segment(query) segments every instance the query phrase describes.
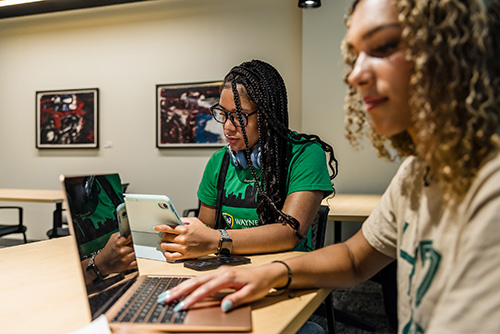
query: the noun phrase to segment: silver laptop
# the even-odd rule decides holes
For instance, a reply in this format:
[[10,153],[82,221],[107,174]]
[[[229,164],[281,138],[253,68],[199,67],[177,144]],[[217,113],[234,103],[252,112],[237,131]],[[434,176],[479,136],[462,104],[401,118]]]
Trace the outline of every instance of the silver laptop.
[[[190,277],[173,277],[162,275],[140,275],[136,269],[114,273],[86,284],[92,318],[94,319],[104,313],[112,329],[121,327],[179,332],[193,331],[216,332],[247,332],[251,330],[251,306],[241,307],[227,313],[221,311],[216,299],[204,301],[204,305],[213,305],[180,312],[173,312],[174,305],[161,305],[156,302],[158,294]],[[71,234],[75,236],[81,261],[99,252],[111,235],[120,234],[117,216],[117,209],[124,201],[119,174],[107,174],[105,175],[61,176],[61,180],[66,196],[65,200],[68,211],[68,218]],[[85,279],[85,272],[89,269],[82,266],[81,272]]]

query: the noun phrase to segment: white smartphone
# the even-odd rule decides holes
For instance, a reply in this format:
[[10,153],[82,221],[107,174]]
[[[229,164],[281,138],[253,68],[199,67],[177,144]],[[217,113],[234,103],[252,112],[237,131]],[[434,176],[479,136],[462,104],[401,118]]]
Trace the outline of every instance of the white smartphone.
[[160,224],[166,224],[171,226],[182,225],[182,222],[170,199],[164,195],[127,194],[125,194],[125,205],[130,226],[133,231],[152,232],[152,226]]
[[183,224],[171,201],[167,196],[163,195],[125,194],[125,202],[126,212],[134,246],[134,250],[137,257],[166,261],[166,259],[163,255],[164,251],[160,246],[161,238],[158,232],[153,230],[154,225],[165,224],[174,226]]
[[117,214],[117,218],[119,226],[120,234],[123,237],[128,237],[130,234],[130,226],[129,226],[125,203],[121,203],[116,209]]

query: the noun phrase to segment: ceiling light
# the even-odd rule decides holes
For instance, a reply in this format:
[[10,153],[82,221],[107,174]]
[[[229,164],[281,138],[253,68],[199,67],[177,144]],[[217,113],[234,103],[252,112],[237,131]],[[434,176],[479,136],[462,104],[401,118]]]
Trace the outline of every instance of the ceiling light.
[[317,8],[321,6],[321,1],[319,0],[299,0],[298,6],[301,8]]
[[16,5],[28,3],[41,1],[45,1],[43,0],[1,0],[0,3],[0,7],[8,6],[12,5]]

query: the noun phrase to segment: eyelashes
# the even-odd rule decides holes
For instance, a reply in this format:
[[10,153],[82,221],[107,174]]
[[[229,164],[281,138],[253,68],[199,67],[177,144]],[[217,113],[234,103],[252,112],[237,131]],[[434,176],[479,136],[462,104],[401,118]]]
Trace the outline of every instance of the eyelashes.
[[384,57],[389,56],[395,52],[396,51],[397,51],[400,44],[400,39],[393,39],[395,40],[390,40],[386,43],[384,43],[370,50],[369,54],[372,56],[377,57]]
[[[393,39],[388,41],[368,50],[367,53],[370,57],[382,58],[391,56],[394,53],[399,50],[401,39],[397,38],[398,39]],[[351,47],[346,49],[346,51],[344,54],[344,60],[345,64],[351,67],[354,65],[358,57],[358,53]]]

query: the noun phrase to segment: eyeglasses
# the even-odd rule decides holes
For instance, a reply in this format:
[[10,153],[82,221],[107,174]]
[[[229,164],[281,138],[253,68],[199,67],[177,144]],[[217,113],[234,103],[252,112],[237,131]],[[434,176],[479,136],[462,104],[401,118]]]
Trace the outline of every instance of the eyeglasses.
[[257,110],[253,112],[249,113],[242,113],[242,119],[243,123],[241,125],[236,115],[235,116],[236,112],[226,112],[218,103],[210,107],[211,113],[214,119],[218,122],[222,124],[224,124],[227,120],[229,118],[233,125],[237,127],[246,127],[248,123],[248,117],[252,115],[257,113]]

